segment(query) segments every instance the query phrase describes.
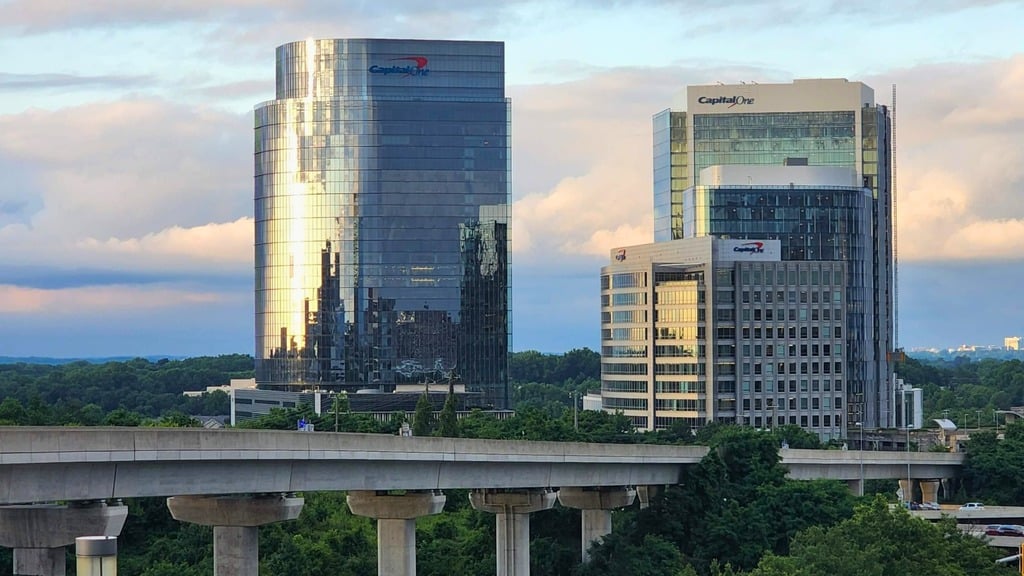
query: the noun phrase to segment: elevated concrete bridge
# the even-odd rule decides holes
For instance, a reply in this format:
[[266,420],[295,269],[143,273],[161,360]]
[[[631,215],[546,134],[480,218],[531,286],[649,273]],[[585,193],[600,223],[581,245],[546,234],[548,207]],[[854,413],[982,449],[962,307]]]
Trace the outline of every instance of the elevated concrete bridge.
[[[551,507],[557,497],[566,506],[583,509],[583,547],[611,531],[610,512],[647,495],[649,489],[677,483],[684,468],[700,461],[708,453],[708,447],[479,440],[317,432],[151,428],[70,428],[0,427],[0,545],[15,548],[15,574],[64,574],[57,566],[63,546],[84,535],[118,535],[126,513],[125,507],[94,504],[124,498],[166,495],[172,515],[180,520],[214,526],[216,574],[257,574],[257,526],[297,517],[303,501],[293,494],[311,491],[347,491],[352,513],[378,518],[379,574],[415,574],[415,517],[442,511],[445,489],[470,489],[473,506],[497,514],[498,576],[528,574],[529,513]],[[781,450],[782,462],[795,479],[825,478],[846,481],[857,491],[862,479],[907,478],[908,460],[912,477],[931,480],[956,476],[963,460],[960,454],[797,450]],[[73,521],[54,522],[55,508],[49,502],[71,502],[62,512]],[[92,521],[97,534],[77,534]],[[19,558],[28,571],[19,573]]]

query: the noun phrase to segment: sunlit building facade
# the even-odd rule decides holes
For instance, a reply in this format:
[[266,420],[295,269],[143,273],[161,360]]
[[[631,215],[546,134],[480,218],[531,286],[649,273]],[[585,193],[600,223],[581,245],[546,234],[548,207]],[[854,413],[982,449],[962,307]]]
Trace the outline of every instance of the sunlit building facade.
[[509,298],[510,104],[504,92],[504,46],[497,42],[352,39],[298,41],[277,48],[276,99],[255,107],[256,378],[259,388],[284,390],[377,388],[390,392],[397,384],[457,381],[473,392],[480,405],[505,408],[508,402],[507,369],[510,343]]
[[761,428],[798,425],[826,439],[843,437],[846,399],[844,347],[847,263],[840,261],[783,261],[781,240],[752,241],[701,237],[613,249],[601,275],[602,347],[602,409],[626,414],[638,429],[655,430],[681,426],[696,429],[712,422],[741,424]]
[[[849,276],[847,311],[847,384],[846,423],[862,422],[869,428],[895,425],[893,377],[889,360],[893,338],[891,143],[891,125],[888,108],[875,103],[874,91],[864,84],[840,79],[797,80],[789,84],[755,84],[690,86],[676,108],[654,115],[654,201],[656,242],[710,235],[741,239],[783,239],[783,260],[842,260],[852,263],[854,271],[868,265],[862,276]],[[863,252],[828,242],[849,231],[842,222],[832,220],[837,207],[820,205],[821,196],[801,196],[799,201],[788,199],[779,190],[766,194],[725,189],[710,192],[705,178],[715,178],[713,166],[830,167],[851,170],[855,186],[870,191],[867,209],[869,240]],[[730,182],[736,188],[758,184],[755,173],[748,182]],[[788,183],[776,183],[763,190],[769,192]],[[785,212],[788,225],[774,221]],[[858,192],[848,195],[860,203]]]

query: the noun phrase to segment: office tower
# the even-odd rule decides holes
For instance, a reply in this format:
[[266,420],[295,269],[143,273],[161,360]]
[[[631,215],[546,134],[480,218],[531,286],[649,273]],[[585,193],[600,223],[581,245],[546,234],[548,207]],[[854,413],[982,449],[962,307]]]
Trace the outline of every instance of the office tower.
[[280,390],[377,388],[389,392],[396,384],[451,381],[464,384],[479,405],[505,409],[508,403],[507,368],[510,342],[509,299],[510,103],[504,92],[504,45],[498,42],[351,39],[299,41],[277,48],[276,99],[255,107],[256,377],[259,388]]
[[[892,375],[888,358],[892,340],[892,210],[890,180],[891,126],[888,109],[875,103],[873,89],[861,83],[840,79],[798,80],[790,84],[757,84],[688,86],[684,111],[667,110],[654,116],[654,201],[656,242],[711,234],[738,239],[783,239],[783,260],[850,260],[870,266],[863,276],[848,275],[846,312],[847,380],[846,423],[875,427],[894,426]],[[714,172],[704,172],[709,167],[730,165],[833,167],[853,170],[857,184],[870,191],[870,243],[863,253],[827,243],[835,229],[827,208],[805,194],[799,207],[776,195],[774,209],[798,210],[787,231],[766,223],[773,218],[767,206],[758,206],[761,196],[739,197],[734,193],[718,192],[706,187]],[[749,185],[758,184],[753,173]]]
[[[865,299],[863,285],[871,276],[871,192],[857,184],[855,171],[846,167],[711,166],[700,173],[706,185],[688,189],[688,214],[708,211],[712,233],[682,239],[612,250],[610,264],[602,269],[602,400],[605,410],[622,410],[639,428],[658,429],[680,424],[696,428],[708,422],[736,423],[764,428],[793,424],[814,432],[824,439],[845,437],[850,320],[861,320],[845,311]],[[822,226],[820,243],[808,247],[799,231],[808,226]],[[735,239],[746,235],[772,239]]]

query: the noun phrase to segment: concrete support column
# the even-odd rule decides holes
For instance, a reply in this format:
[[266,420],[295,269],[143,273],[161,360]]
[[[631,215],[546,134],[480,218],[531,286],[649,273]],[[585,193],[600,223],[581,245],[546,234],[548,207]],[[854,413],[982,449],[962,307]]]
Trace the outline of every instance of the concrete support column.
[[939,480],[921,480],[919,483],[922,494],[922,503],[938,502],[938,496]]
[[415,519],[421,516],[439,514],[442,510],[447,499],[442,493],[426,492],[422,493],[414,492],[399,495],[366,491],[350,491],[347,496],[347,504],[354,515],[377,518],[378,538],[378,576],[416,576],[416,544]]
[[13,573],[17,576],[64,576],[66,572],[65,547],[74,543],[77,537],[94,535],[119,536],[129,510],[121,504],[109,506],[102,502],[87,502],[64,505],[49,504],[0,506],[0,546],[13,548]]
[[944,499],[948,501],[953,499],[954,489],[954,479],[950,478],[943,478],[940,482],[942,489],[942,494]]
[[277,494],[249,496],[183,496],[167,498],[167,505],[173,518],[180,521],[214,527],[214,576],[256,576],[258,572],[258,526],[298,518],[304,503],[302,498]]
[[913,501],[914,489],[918,481],[904,478],[899,480],[899,486],[902,491],[904,503]]
[[558,491],[558,498],[562,505],[571,508],[581,509],[582,562],[589,561],[589,548],[612,531],[611,510],[630,506],[636,498],[637,493],[635,489],[627,487],[612,487],[593,488],[565,487]]
[[655,497],[660,493],[662,486],[654,485],[642,485],[636,487],[637,498],[639,499],[641,509],[645,509],[649,507],[651,499]]
[[472,506],[476,509],[496,514],[496,530],[497,576],[529,576],[530,572],[529,539],[530,529],[529,513],[552,508],[556,499],[556,493],[549,490],[535,489],[528,490],[501,492],[486,490],[474,490],[469,495]]
[[853,495],[858,496],[864,496],[864,481],[857,479],[853,480],[846,480],[846,484]]

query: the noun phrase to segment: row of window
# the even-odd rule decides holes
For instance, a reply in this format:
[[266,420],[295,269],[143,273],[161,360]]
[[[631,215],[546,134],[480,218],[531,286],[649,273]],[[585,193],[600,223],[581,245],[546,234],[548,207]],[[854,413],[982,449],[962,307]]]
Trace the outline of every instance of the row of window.
[[[762,303],[770,304],[774,303],[807,304],[817,304],[838,303],[842,301],[842,293],[839,289],[834,291],[826,289],[819,291],[802,289],[798,291],[792,290],[768,290],[764,291],[758,290],[741,290],[741,303]],[[806,284],[806,270],[800,273],[802,284]],[[838,274],[837,279],[841,279],[841,273]],[[816,279],[811,282],[817,283]]]
[[843,401],[841,396],[829,397],[796,398],[792,397],[788,398],[743,398],[742,405],[744,410],[750,410],[752,405],[754,410],[780,411],[811,410],[830,410],[834,407],[837,411],[842,409]]
[[[833,312],[832,308],[812,308],[802,307],[798,309],[792,308],[788,310],[782,308],[776,309],[768,308],[764,309],[760,308],[745,308],[741,310],[740,317],[742,321],[784,321],[788,318],[788,322],[807,321],[832,320]],[[838,320],[842,318],[841,309],[837,308],[834,310],[834,317]],[[719,320],[731,320],[732,318],[724,318],[719,313]]]
[[[747,326],[741,327],[739,332],[744,340],[752,338],[758,339],[765,338],[772,338],[774,333],[776,338],[782,339],[787,337],[791,339],[824,338],[842,338],[842,325],[831,326],[826,324],[819,326],[787,326],[776,326],[774,330],[771,326],[762,327],[758,326],[751,327]],[[731,340],[736,339],[737,329],[732,327],[717,327],[715,336],[720,340]],[[703,327],[698,327],[697,331],[702,334],[698,337],[703,339]]]
[[[838,378],[834,380],[826,378],[827,379],[802,379],[798,380],[792,379],[788,381],[788,392],[817,392],[822,391],[829,392],[833,390],[841,392],[843,385],[842,379]],[[776,381],[772,379],[762,380],[756,380],[742,379],[741,389],[744,394],[748,394],[752,391],[756,393],[766,392],[770,393],[775,392]],[[778,392],[787,392],[787,382],[784,380],[778,380]]]
[[842,374],[842,362],[838,361],[834,362],[824,361],[813,361],[811,362],[789,362],[787,371],[787,364],[783,362],[774,363],[748,362],[742,364],[742,375],[763,375],[808,374]]

